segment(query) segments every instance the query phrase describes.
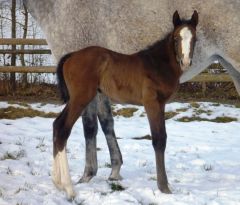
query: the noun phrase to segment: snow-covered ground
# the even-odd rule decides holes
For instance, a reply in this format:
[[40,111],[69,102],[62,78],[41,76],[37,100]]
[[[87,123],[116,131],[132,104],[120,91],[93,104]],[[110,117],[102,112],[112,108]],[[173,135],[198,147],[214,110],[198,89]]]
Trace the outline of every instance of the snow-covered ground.
[[[68,202],[64,194],[56,189],[53,185],[51,179],[52,151],[52,125],[53,119],[36,117],[32,118],[24,118],[13,120],[4,119],[0,120],[0,204],[43,205],[83,204],[96,205],[100,204],[109,205],[138,204],[142,205],[169,204],[179,205],[188,204],[215,205],[219,204],[230,205],[240,204],[240,109],[233,106],[211,103],[171,103],[167,105],[166,111],[176,112],[175,116],[166,121],[168,140],[166,152],[166,167],[170,185],[173,195],[162,194],[157,187],[156,181],[154,153],[150,140],[135,140],[134,137],[140,137],[150,133],[146,116],[142,107],[136,107],[140,109],[130,119],[119,116],[115,117],[115,128],[124,162],[121,171],[124,180],[115,183],[120,185],[126,190],[120,191],[114,190],[107,179],[110,173],[109,164],[110,160],[104,136],[100,128],[98,135],[98,174],[89,183],[74,185],[77,196],[73,202]],[[68,143],[68,157],[72,179],[75,183],[81,176],[84,168],[85,148],[81,119],[75,125]],[[191,117],[196,116],[200,118],[211,119],[224,116],[236,118],[236,121],[225,123],[219,123],[207,121],[198,121],[182,122],[177,120],[183,117]],[[49,112],[59,112],[63,106],[51,105],[31,104],[31,108]],[[0,108],[9,107],[8,103],[0,102]],[[14,104],[10,106],[26,108],[25,106]],[[118,105],[114,109],[119,109],[124,106]]]

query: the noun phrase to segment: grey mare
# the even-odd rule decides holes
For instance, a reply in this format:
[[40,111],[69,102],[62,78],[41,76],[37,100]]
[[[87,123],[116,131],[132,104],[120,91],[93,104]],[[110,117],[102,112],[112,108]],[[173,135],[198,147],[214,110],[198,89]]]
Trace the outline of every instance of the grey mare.
[[[57,61],[66,53],[91,45],[96,45],[109,48],[122,53],[132,53],[143,48],[153,42],[165,36],[167,32],[171,30],[172,26],[171,21],[172,13],[177,9],[182,17],[188,17],[195,8],[199,13],[198,40],[196,44],[194,57],[192,66],[182,75],[181,82],[185,82],[195,76],[213,62],[217,60],[227,69],[233,80],[238,93],[240,94],[240,40],[239,36],[240,30],[240,1],[236,0],[204,0],[200,1],[196,0],[188,1],[190,0],[135,0],[131,1],[127,0],[90,0],[86,1],[72,0],[26,0],[24,1],[32,15],[40,25],[45,34],[50,47]],[[117,179],[121,178],[119,173],[122,162],[122,157],[115,136],[109,100],[104,96],[100,94],[92,101],[84,112],[83,117],[84,132],[86,141],[86,163],[84,173],[79,182],[88,182],[97,172],[96,136],[97,132],[97,119],[99,120],[107,141],[110,153],[112,168],[110,179]],[[68,197],[73,197],[72,184],[68,185]],[[53,174],[53,181],[57,182],[56,176]],[[69,181],[71,176],[67,176]],[[62,184],[69,182],[63,181]]]

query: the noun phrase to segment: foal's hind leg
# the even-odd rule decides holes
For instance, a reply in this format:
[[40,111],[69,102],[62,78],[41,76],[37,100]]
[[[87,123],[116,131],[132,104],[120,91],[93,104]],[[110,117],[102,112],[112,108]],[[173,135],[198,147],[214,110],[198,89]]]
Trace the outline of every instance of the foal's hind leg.
[[111,174],[109,177],[110,180],[118,180],[122,178],[119,173],[120,171],[121,166],[123,162],[122,160],[122,156],[117,142],[114,130],[114,121],[112,115],[110,102],[106,96],[102,94],[98,94],[98,116],[101,126],[106,138],[110,154],[111,162],[112,169]]
[[92,98],[89,97],[83,101],[79,100],[85,95],[79,95],[79,97],[74,98],[70,100],[62,112],[57,119],[53,122],[53,157],[54,157],[52,177],[53,181],[57,188],[66,191],[68,199],[74,198],[75,194],[73,188],[70,176],[66,152],[66,148],[67,140],[71,132],[72,127],[81,114],[83,110]]
[[82,115],[84,134],[86,146],[85,151],[85,166],[84,173],[80,180],[79,179],[79,183],[86,182],[90,181],[92,177],[96,175],[98,167],[97,162],[96,138],[96,137],[98,129],[97,114],[97,100],[98,99],[94,98],[84,111]]

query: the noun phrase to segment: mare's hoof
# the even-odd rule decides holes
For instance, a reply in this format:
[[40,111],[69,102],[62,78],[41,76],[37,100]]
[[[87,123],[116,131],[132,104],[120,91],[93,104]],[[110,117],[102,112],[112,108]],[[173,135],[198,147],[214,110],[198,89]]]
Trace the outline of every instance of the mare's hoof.
[[78,182],[75,184],[83,183],[87,183],[95,176],[92,175],[90,176],[82,176]]
[[108,179],[108,180],[112,181],[116,181],[124,179],[123,178],[119,173],[118,175],[114,176],[116,175],[110,175]]

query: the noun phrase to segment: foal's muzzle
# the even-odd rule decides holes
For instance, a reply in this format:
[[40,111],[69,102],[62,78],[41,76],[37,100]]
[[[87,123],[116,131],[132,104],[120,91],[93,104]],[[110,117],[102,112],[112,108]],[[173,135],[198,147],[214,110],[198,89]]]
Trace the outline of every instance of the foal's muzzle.
[[186,68],[192,65],[192,59],[190,58],[188,59],[181,59],[180,62],[180,66],[184,68]]

